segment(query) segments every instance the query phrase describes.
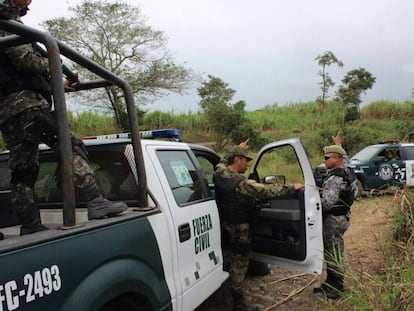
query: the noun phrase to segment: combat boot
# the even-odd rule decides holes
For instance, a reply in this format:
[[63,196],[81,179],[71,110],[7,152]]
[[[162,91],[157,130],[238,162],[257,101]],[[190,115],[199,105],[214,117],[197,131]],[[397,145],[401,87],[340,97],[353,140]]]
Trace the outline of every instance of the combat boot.
[[313,289],[314,293],[323,293],[328,299],[332,299],[334,300],[339,299],[343,295],[345,290],[344,285],[344,279],[342,274],[333,270],[328,268],[327,273],[327,278],[324,284],[323,283],[321,287],[318,287]]
[[86,202],[88,210],[88,219],[101,219],[107,217],[118,215],[127,209],[127,205],[122,202],[113,202],[103,198],[98,189],[96,185],[95,181],[94,181],[82,188],[79,188],[82,197]]
[[259,309],[260,308],[256,305],[248,303],[244,298],[243,294],[241,291],[237,291],[233,290],[232,292],[233,300],[233,310],[236,311],[258,311]]
[[23,210],[21,210],[17,211],[17,216],[19,221],[21,225],[21,231],[20,235],[24,235],[33,233],[41,231],[47,230],[48,228],[41,224],[40,214],[39,210],[38,205],[37,203],[32,203],[30,206]]

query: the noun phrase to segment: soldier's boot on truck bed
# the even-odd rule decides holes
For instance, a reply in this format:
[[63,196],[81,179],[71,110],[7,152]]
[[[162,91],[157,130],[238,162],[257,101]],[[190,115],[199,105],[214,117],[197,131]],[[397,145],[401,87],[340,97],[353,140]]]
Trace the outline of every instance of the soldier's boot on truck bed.
[[38,204],[33,202],[30,206],[23,210],[21,210],[17,211],[17,216],[19,221],[21,225],[21,233],[19,234],[24,235],[29,234],[41,231],[47,230],[48,228],[41,224],[40,212],[39,211]]
[[127,209],[127,205],[123,202],[113,202],[103,198],[98,189],[96,185],[95,181],[94,181],[82,188],[79,188],[83,199],[88,203],[86,203],[88,210],[88,219],[101,219],[106,217],[118,215]]
[[243,294],[241,291],[237,291],[233,290],[232,292],[233,300],[233,310],[242,311],[258,311],[259,309],[260,308],[256,305],[248,303],[244,298]]

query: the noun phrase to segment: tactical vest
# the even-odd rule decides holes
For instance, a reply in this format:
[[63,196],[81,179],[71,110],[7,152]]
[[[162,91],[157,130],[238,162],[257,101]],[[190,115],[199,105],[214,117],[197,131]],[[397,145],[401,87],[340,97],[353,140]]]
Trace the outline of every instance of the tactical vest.
[[335,216],[345,215],[349,212],[355,198],[355,196],[353,184],[356,180],[356,176],[351,168],[347,167],[348,168],[336,168],[328,171],[327,178],[331,176],[337,176],[342,177],[346,184],[345,189],[340,192],[338,200],[335,205],[328,213]]
[[[39,74],[22,72],[17,70],[12,64],[8,57],[6,56],[4,52],[0,50],[0,96],[5,97],[10,94],[17,91],[22,90],[30,90],[38,92],[46,99],[49,100],[51,93],[51,88],[49,83],[45,77]],[[36,51],[38,47],[34,43],[32,48]]]
[[230,178],[226,178],[222,176],[222,171],[218,170],[214,175],[213,180],[215,185],[215,189],[216,201],[218,206],[219,212],[221,218],[229,223],[249,223],[251,216],[251,211],[252,209],[250,203],[246,201],[242,201],[239,199],[235,190],[238,185],[244,178],[244,177],[234,173],[234,177]]

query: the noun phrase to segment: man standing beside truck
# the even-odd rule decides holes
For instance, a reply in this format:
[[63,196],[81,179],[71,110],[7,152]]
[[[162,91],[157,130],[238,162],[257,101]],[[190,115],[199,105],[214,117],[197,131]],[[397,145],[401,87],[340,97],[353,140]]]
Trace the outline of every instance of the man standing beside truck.
[[[40,55],[35,44],[29,44],[0,49],[0,129],[6,146],[10,153],[9,166],[11,170],[11,195],[12,203],[17,212],[18,219],[21,224],[21,235],[28,234],[48,229],[41,224],[40,215],[34,188],[39,169],[38,156],[38,145],[43,142],[57,151],[57,128],[54,116],[51,110],[52,102],[51,88],[49,82],[50,74],[49,70],[48,59]],[[98,190],[93,172],[89,166],[86,150],[82,141],[72,135],[73,163],[74,181],[81,198],[87,205],[89,219],[98,219],[118,214],[126,210],[128,206],[122,202],[112,202],[104,199]],[[20,17],[26,14],[31,0],[0,0],[0,16],[20,21]],[[70,87],[70,81],[64,80],[65,89]],[[0,30],[0,36],[8,36],[7,32]]]
[[253,311],[258,310],[257,306],[250,304],[244,299],[243,288],[244,279],[247,272],[251,247],[251,234],[250,230],[255,211],[255,199],[268,199],[284,195],[292,194],[297,190],[303,188],[303,184],[298,184],[281,186],[277,184],[263,184],[247,178],[241,175],[247,171],[248,163],[252,158],[248,156],[247,143],[243,143],[233,149],[227,157],[227,165],[220,163],[214,175],[214,179],[216,198],[222,224],[223,235],[228,239],[229,255],[224,259],[229,261],[230,282],[233,299],[233,310]]
[[344,291],[344,280],[343,261],[344,241],[343,236],[350,224],[350,209],[355,197],[355,189],[352,185],[355,180],[355,175],[346,167],[344,158],[346,154],[345,150],[339,145],[330,145],[323,148],[324,158],[324,163],[327,169],[327,175],[323,182],[321,189],[321,199],[323,215],[323,230],[324,250],[327,267],[327,277],[325,283],[320,287],[314,288],[314,293],[324,293],[328,299],[338,299]]

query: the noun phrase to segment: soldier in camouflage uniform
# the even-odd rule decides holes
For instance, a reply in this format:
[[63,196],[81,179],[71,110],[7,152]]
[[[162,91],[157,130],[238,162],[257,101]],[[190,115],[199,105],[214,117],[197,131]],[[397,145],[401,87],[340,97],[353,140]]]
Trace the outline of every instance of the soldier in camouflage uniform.
[[324,148],[324,160],[327,170],[327,176],[323,182],[321,192],[321,199],[323,215],[323,233],[325,256],[327,267],[327,279],[323,285],[314,289],[315,293],[324,292],[326,297],[332,299],[337,299],[344,290],[344,276],[343,272],[344,264],[343,254],[344,248],[344,242],[343,235],[348,228],[350,223],[350,208],[354,200],[355,190],[352,186],[355,179],[355,175],[350,173],[350,170],[346,169],[344,162],[345,151],[340,145],[332,145]]
[[[253,159],[247,155],[247,148],[236,146],[227,157],[227,165],[219,164],[215,173],[214,178],[216,198],[222,224],[223,235],[228,239],[229,254],[225,261],[229,261],[229,268],[234,310],[258,310],[258,307],[248,303],[244,300],[243,293],[243,283],[247,271],[251,246],[251,236],[250,231],[251,221],[254,217],[255,209],[255,199],[268,199],[293,193],[297,190],[302,188],[303,184],[281,186],[276,184],[262,184],[244,177],[241,174],[245,173],[248,167],[248,162]],[[227,248],[225,242],[223,247]]]
[[[6,146],[10,151],[10,157],[9,166],[11,170],[11,199],[21,225],[21,231],[22,235],[47,229],[41,224],[34,186],[39,171],[38,154],[38,143],[45,143],[57,152],[57,127],[51,108],[52,102],[51,89],[48,81],[49,75],[48,59],[41,56],[36,49],[36,44],[25,44],[0,50],[0,68],[1,72],[0,85],[0,129]],[[82,141],[72,136],[74,182],[81,196],[87,203],[89,219],[97,219],[118,214],[126,210],[127,204],[120,202],[111,202],[103,198],[97,188],[94,175],[89,165],[85,148]],[[0,16],[4,18],[11,18],[20,21],[19,15],[24,15],[28,10],[27,5],[32,1],[16,0],[0,0]],[[0,36],[8,36],[7,32],[0,30]],[[70,83],[64,80],[65,88],[69,87]]]

